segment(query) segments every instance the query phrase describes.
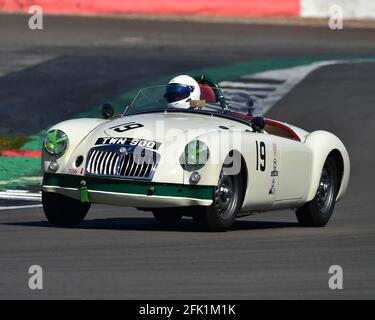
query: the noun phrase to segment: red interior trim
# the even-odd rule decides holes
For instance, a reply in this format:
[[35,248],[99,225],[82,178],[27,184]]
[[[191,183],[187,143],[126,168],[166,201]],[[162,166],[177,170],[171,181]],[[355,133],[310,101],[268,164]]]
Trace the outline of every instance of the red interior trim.
[[266,124],[274,126],[284,130],[288,132],[292,135],[292,139],[297,141],[301,141],[301,140],[297,134],[296,134],[294,130],[291,129],[291,128],[284,124],[274,120],[270,119],[265,119],[265,122]]
[[206,101],[208,103],[213,103],[217,102],[217,99],[215,93],[211,87],[208,84],[204,83],[199,83],[200,88],[201,92],[201,99]]
[[[301,140],[294,130],[293,130],[289,127],[281,122],[270,119],[265,118],[265,123],[269,125],[274,126],[286,131],[291,134],[292,137],[290,139],[298,141],[302,141]],[[252,115],[246,115],[239,113],[233,113],[233,116],[237,117],[242,119],[249,120],[249,121],[254,118]],[[288,137],[283,137],[286,138],[290,138]]]

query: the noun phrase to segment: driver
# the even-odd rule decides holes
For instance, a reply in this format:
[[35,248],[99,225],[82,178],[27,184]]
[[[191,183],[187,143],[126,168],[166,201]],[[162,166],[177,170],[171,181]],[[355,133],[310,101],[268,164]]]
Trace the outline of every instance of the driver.
[[180,75],[170,80],[166,88],[165,94],[164,96],[168,103],[168,107],[173,108],[178,108],[187,109],[191,107],[190,101],[195,100],[200,100],[201,91],[198,82],[191,77],[187,75]]

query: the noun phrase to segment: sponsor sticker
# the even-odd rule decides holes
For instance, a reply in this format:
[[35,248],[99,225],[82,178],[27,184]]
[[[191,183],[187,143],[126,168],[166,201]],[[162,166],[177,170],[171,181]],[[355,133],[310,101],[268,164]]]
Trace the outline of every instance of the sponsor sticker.
[[277,153],[277,144],[273,142],[272,147],[274,156],[273,165],[273,169],[271,172],[272,181],[271,183],[271,187],[268,194],[273,195],[276,193],[276,177],[278,176],[277,163],[277,157],[276,159]]

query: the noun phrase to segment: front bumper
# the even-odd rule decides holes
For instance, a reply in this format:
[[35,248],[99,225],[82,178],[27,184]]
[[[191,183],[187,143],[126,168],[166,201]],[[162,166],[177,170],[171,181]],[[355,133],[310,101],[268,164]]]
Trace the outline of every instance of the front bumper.
[[90,202],[95,203],[125,206],[130,207],[142,207],[146,208],[169,207],[198,206],[208,206],[212,204],[214,186],[206,186],[184,185],[135,181],[115,179],[102,177],[90,177],[73,175],[45,173],[43,181],[43,191],[61,194],[76,199],[80,199],[80,185],[83,180],[87,184]]

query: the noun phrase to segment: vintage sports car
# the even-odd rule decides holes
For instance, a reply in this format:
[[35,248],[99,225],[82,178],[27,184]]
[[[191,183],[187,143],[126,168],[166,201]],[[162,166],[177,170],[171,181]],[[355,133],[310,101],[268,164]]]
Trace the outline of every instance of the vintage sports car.
[[285,123],[252,115],[251,103],[237,103],[235,97],[226,94],[216,83],[204,76],[195,77],[201,90],[199,99],[189,101],[190,107],[186,109],[170,107],[166,98],[166,92],[171,92],[169,85],[150,87],[141,90],[122,115],[113,118],[113,108],[107,104],[102,107],[102,119],[87,118],[70,120],[59,123],[49,129],[44,141],[42,163],[44,175],[42,191],[43,206],[47,219],[54,225],[60,227],[74,227],[84,219],[92,203],[118,205],[152,212],[156,219],[164,224],[176,224],[184,216],[191,216],[199,226],[212,231],[224,231],[231,227],[236,217],[263,211],[288,208],[295,210],[298,221],[303,226],[320,227],[326,225],[332,214],[336,202],[343,198],[348,186],[350,167],[348,152],[342,142],[334,134],[321,130],[310,132]]

